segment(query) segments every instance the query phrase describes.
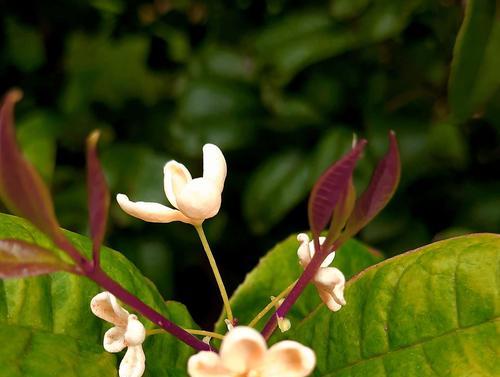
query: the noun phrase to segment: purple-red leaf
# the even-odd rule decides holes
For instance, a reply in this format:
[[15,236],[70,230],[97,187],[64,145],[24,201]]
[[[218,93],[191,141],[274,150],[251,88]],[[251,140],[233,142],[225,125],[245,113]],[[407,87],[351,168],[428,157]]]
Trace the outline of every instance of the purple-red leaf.
[[53,205],[49,191],[36,171],[24,158],[16,143],[14,128],[14,117],[13,112],[15,103],[21,99],[22,93],[18,90],[12,90],[7,93],[0,111],[0,197],[12,213],[18,214],[28,219],[37,227],[53,239],[60,239],[61,233],[55,215]]
[[338,239],[352,212],[355,204],[356,198],[356,191],[353,183],[351,178],[337,205],[333,211],[331,223],[328,232],[324,245],[328,248]]
[[308,209],[308,214],[310,226],[314,237],[318,237],[321,231],[325,228],[340,200],[345,200],[347,197],[347,189],[352,178],[353,171],[358,160],[367,142],[365,139],[359,141],[353,149],[328,169],[319,179],[315,185],[310,195]]
[[108,213],[110,199],[109,192],[105,178],[97,153],[97,145],[99,137],[99,132],[94,130],[87,140],[87,181],[89,218],[93,247],[94,262],[98,264],[99,256],[99,251],[105,235]]
[[37,245],[29,243],[24,241],[11,239],[0,240],[0,278],[16,278],[39,275],[59,271],[77,272],[75,266],[70,265],[60,259],[52,252]]
[[22,98],[22,91],[14,89],[8,92],[5,97],[0,112],[0,197],[10,211],[27,219],[34,225],[52,239],[56,245],[67,252],[77,263],[85,263],[84,259],[81,255],[67,239],[62,232],[55,215],[53,203],[48,189],[37,172],[24,158],[16,142],[14,127],[14,105]]
[[375,169],[368,187],[357,201],[352,214],[347,223],[343,238],[348,238],[353,236],[376,216],[386,205],[392,197],[398,185],[400,177],[401,167],[399,152],[395,134],[392,130],[389,134],[389,148],[387,153],[380,161]]

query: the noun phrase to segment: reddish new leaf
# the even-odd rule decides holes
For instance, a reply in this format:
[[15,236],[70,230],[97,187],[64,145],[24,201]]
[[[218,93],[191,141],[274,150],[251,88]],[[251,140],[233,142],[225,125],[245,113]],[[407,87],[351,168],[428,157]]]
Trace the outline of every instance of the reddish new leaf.
[[18,278],[39,275],[59,271],[77,272],[75,266],[70,265],[61,260],[52,252],[34,244],[23,241],[12,239],[0,240],[0,278]]
[[52,238],[57,239],[61,237],[59,226],[55,216],[53,205],[48,189],[36,171],[23,157],[17,145],[14,130],[14,119],[13,112],[15,103],[21,99],[22,93],[18,90],[11,90],[6,94],[0,113],[0,197],[12,213],[18,214],[28,219],[41,230]]
[[97,153],[97,143],[100,135],[98,131],[94,131],[87,139],[87,181],[89,218],[93,247],[94,262],[98,264],[99,258],[99,253],[106,229],[107,218],[110,199],[107,185]]
[[55,214],[52,200],[49,191],[36,171],[24,158],[16,142],[14,127],[14,105],[22,98],[22,91],[14,89],[8,92],[0,110],[0,197],[10,211],[27,219],[48,236],[62,249],[66,251],[77,263],[85,263],[84,258],[65,237],[60,229]]
[[308,214],[310,226],[313,233],[314,237],[318,237],[320,233],[328,223],[331,217],[333,212],[338,205],[340,200],[346,200],[348,196],[346,194],[356,163],[360,157],[367,141],[363,139],[348,153],[327,170],[319,179],[315,185],[310,195],[308,207]]
[[399,152],[395,134],[392,130],[389,134],[389,147],[388,151],[378,164],[373,174],[369,185],[365,191],[357,201],[352,214],[348,221],[343,237],[346,239],[353,236],[376,216],[386,205],[392,197],[397,187],[400,178],[401,166]]
[[356,199],[356,191],[353,183],[351,178],[337,205],[334,209],[330,226],[326,239],[324,243],[325,247],[329,248],[339,237],[354,208],[355,203]]

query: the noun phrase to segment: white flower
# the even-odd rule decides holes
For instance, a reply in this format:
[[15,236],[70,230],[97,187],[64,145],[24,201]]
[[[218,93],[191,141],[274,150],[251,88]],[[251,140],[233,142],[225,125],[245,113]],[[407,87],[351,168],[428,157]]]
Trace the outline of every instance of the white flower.
[[314,352],[309,348],[304,346],[297,342],[288,340],[277,343],[268,349],[265,340],[259,332],[249,327],[239,326],[228,332],[223,341],[219,354],[207,351],[202,351],[190,358],[188,362],[188,374],[192,377],[304,377],[309,375],[315,367],[316,359]]
[[116,198],[121,208],[130,215],[149,222],[166,223],[174,221],[179,221],[199,226],[206,219],[215,216],[219,211],[221,204],[221,196],[227,172],[226,161],[220,149],[212,144],[205,144],[203,148],[203,177],[192,179],[191,175],[185,166],[173,160],[168,162],[164,167],[164,190],[168,200],[175,209],[153,202],[132,202],[125,194],[118,194]]
[[145,356],[141,346],[146,336],[145,328],[135,315],[131,314],[119,305],[115,296],[108,292],[102,292],[95,296],[91,301],[91,311],[98,317],[115,325],[105,333],[103,345],[106,351],[114,353],[122,351],[126,347],[128,347],[125,355],[120,364],[119,373],[119,377],[141,377],[145,369]]
[[[338,268],[328,267],[335,257],[335,252],[331,252],[325,259],[318,270],[312,281],[315,285],[322,300],[330,310],[335,311],[340,310],[342,306],[346,304],[344,297],[345,278],[342,272]],[[315,252],[314,244],[305,233],[301,233],[297,236],[297,240],[301,243],[297,252],[301,266],[305,269],[310,262]],[[325,237],[320,237],[320,246],[325,241]]]

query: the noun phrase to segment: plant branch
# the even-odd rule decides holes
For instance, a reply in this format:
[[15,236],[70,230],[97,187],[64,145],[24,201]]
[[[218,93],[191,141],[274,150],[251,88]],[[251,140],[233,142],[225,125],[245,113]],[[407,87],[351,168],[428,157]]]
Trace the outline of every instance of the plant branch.
[[320,250],[316,252],[312,259],[287,296],[284,301],[276,311],[274,315],[271,316],[262,331],[262,334],[267,341],[277,327],[277,317],[284,318],[293,305],[299,297],[308,284],[313,278],[327,255],[327,253],[320,247],[318,238],[314,237],[315,250]]
[[[192,329],[183,329],[190,334],[196,335],[207,336],[218,339],[222,340],[224,339],[224,335],[209,331]],[[167,333],[162,329],[153,329],[151,330],[147,330],[146,333],[148,335],[163,334]]]
[[100,267],[96,267],[93,271],[85,274],[88,278],[93,280],[103,288],[115,296],[120,300],[147,318],[167,332],[174,336],[186,344],[199,351],[209,351],[213,349],[207,344],[203,342],[172,322],[167,319],[161,314],[154,309],[126,290],[118,283],[103,271]]

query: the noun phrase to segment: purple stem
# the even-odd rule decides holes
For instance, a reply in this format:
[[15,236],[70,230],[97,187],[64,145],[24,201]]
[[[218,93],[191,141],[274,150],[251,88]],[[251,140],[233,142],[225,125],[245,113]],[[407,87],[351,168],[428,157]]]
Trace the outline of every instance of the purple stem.
[[207,344],[201,341],[167,319],[157,311],[123,288],[120,284],[115,281],[99,267],[95,268],[91,271],[82,266],[85,270],[84,274],[122,301],[162,328],[166,331],[186,344],[199,351],[212,351],[213,349]]
[[315,254],[306,268],[286,298],[276,311],[269,319],[262,331],[262,334],[267,341],[277,327],[277,317],[284,318],[293,305],[297,300],[307,285],[313,278],[317,272],[326,256],[326,253],[321,249],[318,237],[314,237],[315,250],[320,250]]

